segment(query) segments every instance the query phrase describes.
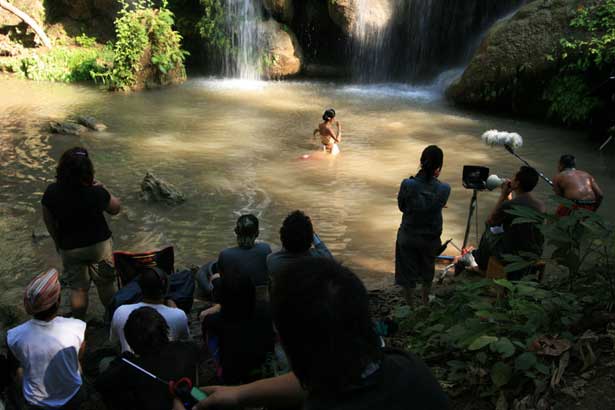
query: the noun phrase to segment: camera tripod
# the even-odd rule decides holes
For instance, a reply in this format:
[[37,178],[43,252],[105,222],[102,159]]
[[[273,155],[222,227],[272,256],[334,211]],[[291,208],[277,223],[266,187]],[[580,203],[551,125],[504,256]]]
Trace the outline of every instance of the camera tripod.
[[464,238],[462,249],[466,248],[469,237],[471,226],[472,218],[476,213],[476,231],[478,236],[478,211],[477,207],[478,199],[478,190],[473,188],[473,194],[470,202],[469,211]]

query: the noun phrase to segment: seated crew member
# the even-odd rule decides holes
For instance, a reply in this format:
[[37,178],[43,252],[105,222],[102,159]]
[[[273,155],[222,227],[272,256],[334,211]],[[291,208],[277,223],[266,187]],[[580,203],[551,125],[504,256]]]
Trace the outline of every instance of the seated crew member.
[[342,135],[341,125],[339,121],[335,121],[337,132],[334,131],[333,126],[336,113],[334,109],[330,108],[325,111],[323,115],[323,122],[319,124],[318,128],[314,130],[314,136],[319,135],[323,146],[323,150],[331,154],[335,155],[340,152],[338,145],[341,141]]
[[227,271],[220,280],[220,304],[214,306],[201,313],[203,338],[216,363],[217,376],[225,384],[236,384],[252,381],[262,377],[260,370],[265,363],[268,355],[274,353],[274,334],[268,301],[256,301],[255,287],[250,276],[239,272]]
[[259,221],[257,217],[251,214],[239,216],[236,224],[235,231],[238,246],[225,249],[219,254],[216,265],[217,269],[217,273],[212,276],[211,280],[216,284],[216,279],[224,275],[228,272],[234,272],[247,275],[251,278],[253,283],[257,290],[257,299],[262,300],[268,300],[268,293],[269,277],[267,271],[267,257],[272,251],[270,245],[264,242],[256,242],[259,232]]
[[80,370],[80,359],[84,350],[86,323],[80,320],[58,316],[61,288],[57,271],[53,269],[34,278],[27,287],[24,296],[24,303],[27,313],[32,315],[32,319],[8,331],[7,342],[9,349],[9,360],[23,369],[22,388],[28,410],[47,409],[78,410],[83,400],[81,388],[83,382]]
[[131,347],[127,341],[124,332],[124,326],[130,314],[135,310],[141,307],[148,306],[153,308],[159,312],[165,319],[169,327],[169,336],[171,341],[189,339],[190,335],[187,316],[184,311],[178,308],[165,305],[165,299],[168,289],[169,278],[167,274],[158,268],[152,267],[142,269],[138,281],[140,287],[143,295],[143,301],[135,304],[122,305],[115,310],[111,323],[110,330],[110,341],[115,342],[119,340],[122,352],[131,351]]
[[[381,348],[370,317],[367,292],[361,280],[347,268],[328,258],[304,258],[297,261],[280,274],[272,284],[271,302],[274,324],[278,331],[293,371],[289,374],[244,385],[227,387],[215,386],[203,388],[210,396],[198,404],[196,409],[211,409],[257,407],[277,408],[297,406],[312,410],[331,410],[346,409],[361,410],[374,409],[405,410],[409,408],[424,410],[448,410],[450,406],[446,395],[426,365],[412,353]],[[182,409],[176,401],[176,409]]]
[[[124,329],[125,336],[128,343],[133,349],[135,354],[125,352],[122,356],[164,380],[176,381],[187,376],[194,384],[198,383],[196,370],[199,359],[199,347],[193,342],[169,341],[169,327],[166,321],[159,312],[150,307],[145,306],[132,311],[128,317]],[[172,406],[173,400],[168,387],[137,370],[117,357],[98,378],[95,383],[95,388],[101,393],[108,409],[121,410],[169,410]]]
[[280,230],[280,238],[283,248],[267,256],[267,267],[270,278],[274,278],[276,274],[284,269],[289,264],[295,260],[307,256],[319,256],[333,258],[329,250],[314,231],[310,217],[304,214],[302,211],[296,210],[288,215],[285,219]]
[[[486,271],[490,257],[495,256],[501,263],[503,255],[510,254],[517,255],[521,252],[530,252],[541,256],[544,242],[544,238],[538,227],[531,223],[513,224],[515,216],[506,212],[516,207],[527,207],[541,213],[545,212],[546,208],[543,202],[535,197],[532,193],[539,180],[539,175],[533,167],[522,166],[515,176],[512,181],[507,181],[502,185],[500,196],[487,221],[487,228],[481,239],[479,248],[473,252],[480,270]],[[525,271],[508,273],[508,280],[520,280]]]
[[570,208],[562,204],[557,209],[556,214],[561,217],[569,215],[575,209],[584,209],[595,212],[599,207],[603,199],[603,193],[592,175],[584,171],[577,170],[575,157],[571,155],[562,155],[558,164],[558,169],[559,173],[553,178],[553,188],[556,195],[572,201],[575,204]]

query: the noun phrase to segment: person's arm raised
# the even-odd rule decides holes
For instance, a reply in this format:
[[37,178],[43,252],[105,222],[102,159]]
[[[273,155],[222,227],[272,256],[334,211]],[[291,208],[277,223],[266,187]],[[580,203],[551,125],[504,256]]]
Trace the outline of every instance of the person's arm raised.
[[[277,408],[294,407],[300,406],[304,401],[306,394],[295,375],[292,372],[285,375],[261,380],[248,384],[237,386],[213,386],[202,388],[203,391],[208,394],[207,398],[199,402],[193,409],[195,410],[220,409],[240,407],[261,407],[263,406]],[[181,409],[181,407],[177,407],[177,400],[174,406],[175,410]]]

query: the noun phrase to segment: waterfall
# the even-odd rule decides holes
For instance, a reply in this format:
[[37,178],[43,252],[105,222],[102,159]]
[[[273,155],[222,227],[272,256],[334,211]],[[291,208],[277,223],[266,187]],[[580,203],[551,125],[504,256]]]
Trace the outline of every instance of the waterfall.
[[354,6],[356,13],[356,20],[352,28],[351,39],[352,71],[359,80],[367,80],[386,77],[391,61],[390,49],[387,45],[392,34],[394,6],[388,1],[354,0]]
[[525,0],[501,0],[495,1],[473,0],[352,0],[356,17],[351,36],[352,73],[356,80],[372,82],[395,81],[418,83],[431,81],[442,72],[462,64],[467,60],[470,48],[476,45],[476,40],[489,26],[521,5]]
[[224,53],[224,75],[227,77],[238,78],[248,80],[257,80],[260,78],[259,69],[259,24],[262,19],[262,10],[259,0],[225,0],[225,20],[227,33],[230,39],[230,47]]

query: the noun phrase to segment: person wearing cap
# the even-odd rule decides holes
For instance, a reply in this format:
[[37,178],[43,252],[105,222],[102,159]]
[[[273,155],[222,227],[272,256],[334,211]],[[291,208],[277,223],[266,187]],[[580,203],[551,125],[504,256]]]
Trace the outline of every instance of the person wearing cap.
[[170,307],[165,304],[165,298],[168,291],[169,281],[168,275],[157,267],[147,267],[142,270],[137,280],[142,292],[143,298],[142,302],[120,306],[114,312],[110,328],[110,342],[120,342],[122,352],[132,352],[133,350],[126,338],[124,327],[131,313],[140,308],[146,306],[155,309],[165,320],[169,329],[169,338],[171,341],[182,340],[188,340],[190,336],[187,317],[184,311],[176,307]]
[[341,141],[342,135],[342,128],[339,121],[335,121],[335,124],[337,128],[337,132],[333,129],[336,112],[333,108],[330,108],[325,111],[322,117],[323,122],[319,124],[317,129],[314,130],[314,136],[319,135],[323,146],[323,150],[331,154],[335,155],[340,152],[338,145]]
[[115,215],[120,212],[120,200],[111,194],[103,184],[94,179],[94,168],[86,148],[74,147],[63,153],[56,169],[56,182],[49,185],[45,191],[42,200],[43,219],[63,262],[63,279],[70,290],[70,303],[73,317],[84,318],[87,311],[89,301],[88,294],[91,282],[95,282],[100,300],[105,307],[109,305],[116,290],[115,284],[116,278],[113,266],[111,234],[104,213]]
[[7,343],[12,361],[22,369],[22,384],[22,391],[29,410],[42,409],[63,409],[68,410],[79,409],[82,401],[81,387],[83,382],[80,370],[80,359],[85,348],[85,335],[86,323],[77,319],[58,316],[61,288],[57,271],[52,269],[35,277],[26,288],[24,296],[25,310],[33,318],[7,332]]

